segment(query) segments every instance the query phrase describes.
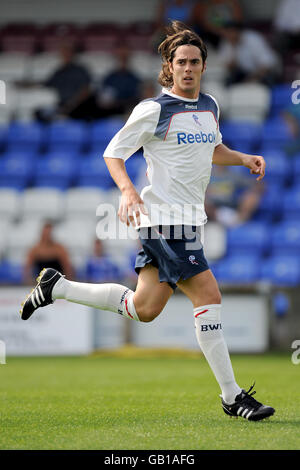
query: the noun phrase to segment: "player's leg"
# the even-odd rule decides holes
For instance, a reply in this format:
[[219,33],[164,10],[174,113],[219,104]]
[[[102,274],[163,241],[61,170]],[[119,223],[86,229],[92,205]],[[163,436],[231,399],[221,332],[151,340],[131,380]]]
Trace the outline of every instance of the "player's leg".
[[272,415],[275,410],[271,407],[263,405],[255,400],[249,392],[252,390],[253,386],[247,392],[239,387],[235,379],[227,346],[222,332],[221,315],[221,296],[217,282],[212,272],[208,269],[186,280],[180,280],[177,284],[180,289],[191,301],[194,307],[195,326],[198,343],[210,366],[222,391],[222,405],[225,413],[231,416],[239,416],[251,420],[260,420]]
[[241,389],[236,383],[229,356],[227,347],[223,336],[221,324],[221,296],[217,282],[211,270],[206,270],[184,281],[180,280],[177,284],[181,291],[193,302],[195,322],[196,334],[199,345],[203,352],[219,384],[222,391],[222,397],[226,402],[231,403],[234,401],[236,395],[240,393]]
[[173,293],[173,290],[167,282],[160,282],[159,280],[158,269],[150,264],[149,264],[140,269],[137,286],[133,298],[136,311],[140,320],[144,322],[150,322],[160,314]]
[[213,274],[210,269],[208,269],[186,280],[178,280],[177,285],[184,294],[190,299],[196,309],[199,305],[214,304],[221,304],[221,294],[216,280]]
[[[158,270],[152,266],[141,268],[140,272],[138,284],[135,292],[123,285],[111,283],[97,284],[76,282],[68,280],[54,269],[48,268],[43,270],[37,280],[37,285],[28,296],[22,306],[20,313],[23,320],[27,320],[37,308],[45,306],[50,304],[57,299],[64,299],[68,301],[85,305],[104,310],[108,310],[138,321],[149,321],[159,314],[173,291],[167,283],[160,283],[158,279]],[[136,300],[141,317],[141,319],[137,313],[133,299],[136,295]]]

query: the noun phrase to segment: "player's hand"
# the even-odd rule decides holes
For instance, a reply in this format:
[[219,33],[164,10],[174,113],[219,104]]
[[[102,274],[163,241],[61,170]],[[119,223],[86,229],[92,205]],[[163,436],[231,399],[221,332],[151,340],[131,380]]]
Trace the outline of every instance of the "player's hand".
[[265,175],[265,171],[266,163],[263,157],[261,156],[244,154],[243,161],[243,165],[248,168],[250,169],[250,173],[252,174],[256,174],[260,175],[255,179],[258,181],[262,179]]
[[135,227],[140,225],[140,214],[141,212],[146,215],[148,214],[143,201],[140,197],[134,188],[123,191],[122,194],[118,213],[119,219],[120,217],[121,222],[126,223],[128,227],[131,223]]

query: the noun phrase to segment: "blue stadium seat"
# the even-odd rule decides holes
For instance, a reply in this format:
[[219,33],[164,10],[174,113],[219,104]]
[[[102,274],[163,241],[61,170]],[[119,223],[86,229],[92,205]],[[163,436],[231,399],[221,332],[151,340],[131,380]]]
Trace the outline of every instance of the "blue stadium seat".
[[284,109],[288,108],[291,104],[291,99],[293,91],[293,90],[289,84],[279,84],[281,85],[276,85],[272,87],[271,92],[271,108],[270,112],[271,114],[275,114],[279,112]]
[[224,143],[236,150],[245,151],[243,152],[249,153],[254,152],[255,149],[259,144],[261,140],[262,128],[261,124],[257,124],[252,122],[233,122],[227,121],[222,124],[220,128],[222,135]]
[[34,163],[35,161],[34,154],[28,154],[11,153],[9,154],[5,154],[0,160],[0,187],[15,188],[13,189],[22,190],[31,182],[33,173]]
[[106,190],[108,190],[116,186],[112,179],[110,175],[106,165],[104,159],[100,157],[88,156],[81,159],[79,163],[79,167],[77,184],[80,186],[86,186],[97,187]]
[[74,158],[74,156],[67,156],[66,154],[55,153],[42,159],[39,159],[35,168],[34,175],[34,185],[37,187],[51,187],[63,190],[71,186],[75,179],[78,169],[78,159]]
[[42,124],[35,122],[25,123],[17,122],[13,122],[9,127],[7,131],[6,139],[7,151],[17,151],[26,149],[27,150],[37,151],[44,142],[45,136],[45,128]]
[[135,183],[137,180],[143,167],[144,167],[146,171],[145,161],[141,152],[138,152],[132,156],[127,160],[125,164],[126,166],[126,170],[131,180]]
[[100,261],[96,258],[91,257],[88,261],[86,267],[86,278],[91,282],[102,282],[115,280],[116,281],[121,280],[122,276],[122,273],[119,267],[108,257],[104,258]]
[[104,144],[106,146],[109,142],[114,136],[121,128],[124,124],[124,120],[117,118],[111,118],[109,119],[101,120],[94,123],[90,126],[91,134],[90,136],[91,140],[91,146],[94,147],[100,143]]
[[300,265],[299,258],[291,255],[289,256],[273,256],[266,260],[261,263],[261,280],[270,282],[275,285],[284,286],[294,286],[299,285],[300,281]]
[[260,262],[260,258],[254,254],[247,255],[231,256],[227,257],[216,264],[213,269],[216,277],[218,281],[228,283],[240,284],[251,283],[256,282],[259,278],[260,272],[259,268]]
[[0,263],[0,284],[21,284],[23,280],[23,268],[20,264],[12,263],[6,260],[5,260]]
[[261,199],[257,213],[255,215],[255,219],[258,220],[272,221],[281,217],[282,215],[282,195],[284,191],[282,184],[272,184],[271,185],[269,181],[264,192]]
[[227,252],[230,256],[233,255],[246,255],[252,253],[255,255],[263,256],[268,249],[269,233],[269,225],[263,222],[252,221],[228,230],[227,235]]
[[269,153],[273,151],[278,151],[278,149],[280,149],[277,142],[275,141],[265,141],[263,142],[262,142],[260,147],[257,152],[258,153],[263,156],[266,154],[264,153]]
[[292,168],[290,160],[286,157],[285,152],[279,149],[272,149],[274,150],[265,151],[263,155],[265,159],[266,163],[266,170],[265,181],[270,182],[271,184],[278,183],[286,184],[292,177]]
[[281,116],[277,116],[279,117],[272,118],[266,121],[263,126],[262,135],[262,146],[269,144],[271,142],[278,146],[283,145],[288,143],[291,138],[291,135],[288,127],[286,123]]
[[47,139],[48,145],[48,149],[51,150],[61,151],[65,150],[73,151],[77,152],[81,150],[88,141],[89,133],[87,124],[79,121],[65,120],[67,121],[61,121],[55,122],[50,125],[48,129],[48,134]]
[[88,152],[82,154],[82,158],[86,158],[90,157],[101,158],[102,160],[104,152],[107,146],[106,143],[100,142],[97,143],[92,145],[89,150]]
[[298,184],[299,185],[295,185],[290,188],[285,190],[283,194],[283,219],[285,220],[289,220],[300,221],[300,185]]
[[29,148],[29,149],[26,147],[14,150],[10,150],[3,152],[0,158],[3,159],[7,159],[7,160],[11,159],[15,160],[16,159],[25,159],[29,161],[35,162],[38,157],[39,157],[39,153]]
[[292,169],[294,177],[294,182],[296,183],[300,181],[300,152],[296,154],[295,154],[292,159]]
[[270,244],[272,248],[273,255],[293,255],[296,257],[300,257],[300,223],[299,219],[296,221],[284,221],[274,227],[270,234]]
[[71,149],[61,149],[63,150],[58,149],[54,149],[39,155],[39,159],[44,160],[42,159],[47,159],[51,158],[56,159],[61,159],[74,160],[75,163],[80,159],[83,154],[79,152],[75,151]]
[[8,130],[8,125],[5,125],[1,124],[0,127],[0,151],[3,151],[4,147],[5,149],[7,136]]

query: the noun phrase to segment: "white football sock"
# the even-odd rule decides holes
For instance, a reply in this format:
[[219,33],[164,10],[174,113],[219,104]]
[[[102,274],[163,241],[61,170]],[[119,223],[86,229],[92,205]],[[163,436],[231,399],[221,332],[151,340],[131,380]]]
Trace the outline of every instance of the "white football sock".
[[194,311],[196,334],[198,343],[210,366],[222,391],[222,398],[226,403],[231,404],[235,401],[235,396],[241,393],[241,389],[236,383],[227,346],[223,335],[221,321],[221,304],[212,304],[195,308]]
[[118,313],[126,317],[139,321],[133,301],[134,292],[130,289],[122,285],[110,283],[99,284],[85,283],[70,281],[62,277],[57,282],[53,287],[52,296],[53,300],[60,299],[64,299],[68,301],[85,305],[103,310],[109,310],[113,312]]

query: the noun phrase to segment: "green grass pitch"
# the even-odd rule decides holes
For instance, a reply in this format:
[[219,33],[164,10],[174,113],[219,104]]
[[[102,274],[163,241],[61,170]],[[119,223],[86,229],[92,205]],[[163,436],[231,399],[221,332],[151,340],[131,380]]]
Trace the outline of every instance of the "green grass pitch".
[[158,353],[137,357],[106,355],[94,355],[86,357],[8,358],[6,365],[0,365],[0,406],[1,420],[0,449],[87,449],[110,450],[125,449],[129,450],[142,449],[162,450],[231,449],[249,450],[260,449],[272,450],[300,448],[300,403],[299,382],[300,365],[293,365],[289,355],[232,355],[232,361],[237,381],[244,387],[248,387],[256,379],[257,399],[276,408],[276,414],[268,420],[257,423],[239,419],[231,419],[224,414],[220,406],[219,389],[205,360],[202,355],[170,356]]

